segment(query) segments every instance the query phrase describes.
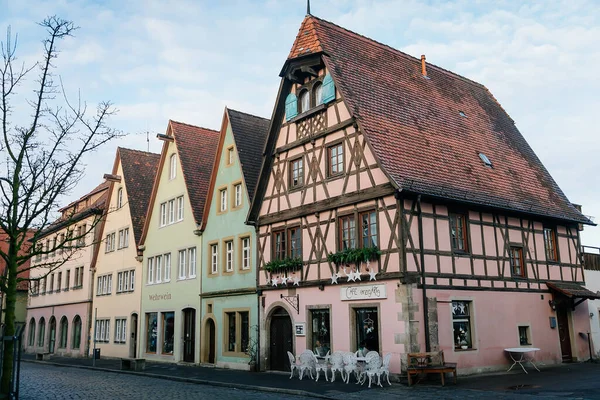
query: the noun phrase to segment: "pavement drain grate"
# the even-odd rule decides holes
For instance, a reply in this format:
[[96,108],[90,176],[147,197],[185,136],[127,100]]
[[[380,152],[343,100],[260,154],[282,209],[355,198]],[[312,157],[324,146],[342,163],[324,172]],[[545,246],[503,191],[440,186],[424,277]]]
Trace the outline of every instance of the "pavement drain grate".
[[521,384],[519,385],[509,386],[508,389],[517,391],[518,390],[529,389],[533,389],[541,387],[539,385],[525,384]]

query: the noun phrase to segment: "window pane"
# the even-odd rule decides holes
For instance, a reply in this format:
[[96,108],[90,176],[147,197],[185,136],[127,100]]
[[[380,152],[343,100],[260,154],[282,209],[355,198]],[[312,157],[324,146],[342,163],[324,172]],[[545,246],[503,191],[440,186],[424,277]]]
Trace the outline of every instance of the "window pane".
[[157,313],[147,313],[146,316],[147,325],[146,323],[147,344],[146,351],[150,353],[156,353],[157,349]]
[[472,348],[471,322],[470,305],[471,301],[452,301],[453,333],[455,348],[462,348],[460,349]]
[[366,248],[371,247],[377,246],[377,236],[376,213],[374,212],[370,212],[364,213],[361,216],[362,246]]
[[315,87],[314,91],[315,101],[315,106],[317,106],[323,103],[322,98],[322,86],[323,85],[319,84]]
[[378,315],[377,308],[355,308],[356,332],[356,338],[357,342],[355,344],[357,350],[361,348],[364,355],[369,351],[379,351]]
[[163,340],[162,353],[165,354],[173,354],[174,338],[174,312],[167,312],[162,314],[162,342]]
[[236,313],[234,312],[230,312],[226,313],[227,317],[228,329],[228,351],[232,352],[235,351],[236,337]]
[[314,352],[321,356],[326,356],[327,352],[330,351],[330,319],[329,310],[311,310],[312,326],[312,345]]
[[293,228],[289,230],[290,242],[290,258],[302,258],[302,253],[301,228]]
[[301,108],[300,111],[301,113],[309,110],[310,106],[309,95],[308,91],[303,91],[300,95],[300,104]]
[[240,315],[241,327],[241,352],[245,353],[248,349],[249,337],[249,313],[247,312],[240,312],[239,315]]

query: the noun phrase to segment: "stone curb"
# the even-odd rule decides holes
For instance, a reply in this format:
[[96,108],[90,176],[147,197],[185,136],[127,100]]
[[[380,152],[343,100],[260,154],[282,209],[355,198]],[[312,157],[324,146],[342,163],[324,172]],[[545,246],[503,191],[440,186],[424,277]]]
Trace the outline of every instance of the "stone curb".
[[75,368],[115,373],[134,375],[180,382],[231,388],[254,391],[285,394],[297,396],[316,398],[331,400],[337,400],[336,398],[316,393],[301,390],[251,385],[241,384],[233,382],[228,382],[214,381],[158,374],[142,372],[118,370],[113,369],[89,366],[74,365],[47,361],[42,361],[21,359],[21,361],[31,363],[64,367]]

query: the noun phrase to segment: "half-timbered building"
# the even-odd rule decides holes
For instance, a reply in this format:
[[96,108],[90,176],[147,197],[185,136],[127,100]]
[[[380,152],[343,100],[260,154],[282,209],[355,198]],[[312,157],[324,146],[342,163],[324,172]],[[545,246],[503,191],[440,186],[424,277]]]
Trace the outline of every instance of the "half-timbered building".
[[393,354],[390,370],[398,374],[409,351],[444,350],[446,361],[457,362],[461,373],[506,368],[505,348],[527,346],[540,348],[536,358],[548,364],[584,357],[588,346],[577,333],[589,328],[588,309],[564,294],[583,284],[578,226],[591,222],[567,199],[498,102],[485,86],[404,53],[313,16],[306,15],[280,75],[282,79],[265,148],[261,175],[248,220],[258,228],[258,254],[262,365],[269,369],[288,369],[286,350],[296,354],[308,348],[317,352],[371,350]]

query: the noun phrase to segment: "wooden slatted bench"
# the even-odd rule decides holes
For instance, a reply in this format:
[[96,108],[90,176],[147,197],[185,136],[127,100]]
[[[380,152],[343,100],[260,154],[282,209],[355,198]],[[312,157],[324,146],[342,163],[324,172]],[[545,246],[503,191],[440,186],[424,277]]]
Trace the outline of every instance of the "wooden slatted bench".
[[122,370],[126,370],[141,371],[145,370],[145,359],[133,358],[121,358],[120,361],[120,369]]
[[411,353],[407,354],[407,367],[408,383],[410,387],[412,384],[412,376],[417,375],[435,373],[440,374],[442,386],[445,386],[445,373],[453,373],[454,378],[454,382],[456,385],[457,379],[456,369],[457,363],[445,363],[444,358],[443,351],[439,351],[437,352]]
[[36,353],[36,361],[46,361],[50,359],[50,354],[52,353],[46,352],[44,353]]

